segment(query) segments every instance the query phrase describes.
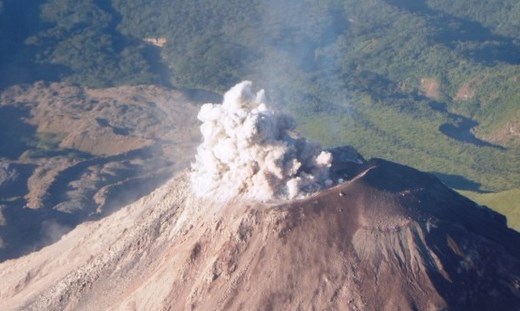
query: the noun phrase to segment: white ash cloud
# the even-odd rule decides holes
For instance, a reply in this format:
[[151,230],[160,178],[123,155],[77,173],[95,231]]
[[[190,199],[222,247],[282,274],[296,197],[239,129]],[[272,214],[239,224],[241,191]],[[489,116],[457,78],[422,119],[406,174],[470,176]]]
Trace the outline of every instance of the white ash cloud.
[[202,144],[198,147],[195,161],[192,165],[191,181],[193,190],[197,196],[210,198],[219,201],[226,201],[236,197],[254,200],[265,201],[280,199],[291,199],[303,196],[333,184],[329,177],[329,171],[332,161],[332,156],[329,152],[323,151],[318,144],[308,142],[294,131],[296,126],[294,119],[287,115],[273,110],[267,107],[263,90],[253,94],[251,81],[243,81],[232,88],[224,95],[223,104],[206,104],[201,107],[198,118],[202,123],[200,128],[203,138]]

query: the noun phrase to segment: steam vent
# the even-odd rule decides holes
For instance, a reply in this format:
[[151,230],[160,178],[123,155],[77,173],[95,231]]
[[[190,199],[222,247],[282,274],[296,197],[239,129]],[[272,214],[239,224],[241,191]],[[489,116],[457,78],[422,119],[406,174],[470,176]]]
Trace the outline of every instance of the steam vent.
[[293,119],[268,108],[262,93],[252,93],[250,82],[242,82],[226,94],[222,105],[204,104],[200,112],[203,139],[191,169],[180,173],[152,193],[100,220],[84,222],[55,243],[29,255],[0,263],[0,310],[375,310],[520,310],[520,234],[507,227],[505,217],[473,202],[450,189],[433,176],[406,166],[380,159],[364,160],[352,147],[346,146],[326,150],[297,136]]

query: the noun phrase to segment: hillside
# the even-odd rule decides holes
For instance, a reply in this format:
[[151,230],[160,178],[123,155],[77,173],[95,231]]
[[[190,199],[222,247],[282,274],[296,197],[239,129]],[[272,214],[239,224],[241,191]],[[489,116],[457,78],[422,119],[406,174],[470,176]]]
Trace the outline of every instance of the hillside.
[[188,166],[199,138],[196,117],[197,106],[188,94],[156,86],[124,86],[108,89],[92,89],[71,86],[64,83],[37,83],[32,85],[14,86],[0,93],[0,261],[20,256],[57,240],[65,233],[84,220],[106,215],[148,193],[169,179],[173,173]]
[[[278,109],[294,114],[304,135],[329,147],[351,144],[365,157],[380,157],[416,167],[434,174],[448,186],[463,191],[476,200],[508,215],[514,227],[518,205],[515,200],[484,198],[513,193],[520,188],[519,40],[518,36],[520,7],[515,1],[449,1],[439,0],[417,1],[391,0],[347,1],[329,0],[316,3],[266,0],[217,2],[176,0],[81,1],[63,0],[0,0],[0,239],[1,258],[12,257],[40,247],[35,241],[43,237],[48,243],[92,215],[135,199],[161,184],[174,171],[189,164],[190,159],[184,152],[191,152],[198,137],[194,106],[219,96],[205,91],[220,92],[246,77],[268,90],[267,95]],[[129,195],[126,189],[141,183],[147,186]],[[172,107],[164,98],[177,99]]]
[[520,231],[520,189],[514,189],[496,193],[477,193],[466,191],[461,191],[462,194],[473,200],[478,203],[489,207],[507,216],[508,220],[508,226],[517,230]]
[[350,169],[357,172],[350,181],[302,200],[264,204],[235,200],[223,205],[197,199],[191,195],[187,176],[182,174],[144,198],[99,221],[84,223],[56,243],[26,257],[0,264],[0,276],[4,284],[0,289],[0,307],[4,310],[98,310],[102,309],[211,310],[275,309],[399,310],[517,310],[520,305],[520,271],[519,234],[507,228],[503,217],[485,208],[481,208],[448,188],[430,175],[386,161],[375,159],[363,164],[351,164]]
[[[3,24],[0,28],[4,59],[0,68],[3,85],[37,79],[50,79],[97,87],[126,84],[159,83],[180,88],[195,88],[221,92],[240,80],[249,79],[268,90],[281,109],[295,112],[306,135],[331,145],[352,144],[367,156],[380,156],[434,172],[449,185],[461,189],[501,191],[520,187],[519,132],[520,108],[518,102],[519,87],[518,18],[520,7],[515,1],[449,1],[416,1],[414,5],[399,0],[343,1],[333,0],[317,3],[262,1],[238,2],[140,0],[86,1],[55,0],[25,1],[3,0]],[[8,30],[14,27],[22,15],[29,20],[24,28],[14,34]],[[149,42],[161,38],[161,47]]]
[[0,295],[0,310],[399,310],[520,310],[519,192],[520,186],[520,5],[517,0],[326,0],[322,1],[230,0],[0,0]]

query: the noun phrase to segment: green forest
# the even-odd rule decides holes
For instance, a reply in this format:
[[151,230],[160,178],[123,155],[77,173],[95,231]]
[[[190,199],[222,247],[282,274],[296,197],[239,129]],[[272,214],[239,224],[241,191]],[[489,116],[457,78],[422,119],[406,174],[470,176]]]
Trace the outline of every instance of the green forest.
[[[366,157],[382,157],[434,173],[449,186],[462,190],[497,192],[520,188],[520,139],[509,128],[520,127],[520,3],[516,0],[415,0],[334,0],[316,1],[234,0],[224,1],[188,0],[2,0],[0,6],[0,87],[39,80],[62,81],[89,87],[106,87],[127,84],[159,84],[179,89],[201,89],[221,93],[240,80],[251,79],[258,88],[265,88],[269,97],[279,108],[295,114],[305,135],[328,146],[351,144]],[[146,42],[149,38],[166,40],[162,48]]]

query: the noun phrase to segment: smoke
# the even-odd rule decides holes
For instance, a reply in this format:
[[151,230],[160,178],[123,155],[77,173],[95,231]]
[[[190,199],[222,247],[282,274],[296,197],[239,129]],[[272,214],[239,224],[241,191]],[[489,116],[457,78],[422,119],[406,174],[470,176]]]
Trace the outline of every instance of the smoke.
[[202,123],[200,128],[203,138],[202,144],[198,147],[195,161],[192,165],[191,181],[193,190],[197,196],[210,198],[219,201],[226,201],[235,197],[263,201],[279,199],[290,199],[301,197],[332,184],[328,173],[332,162],[332,156],[329,152],[323,151],[318,144],[311,143],[299,137],[295,131],[296,123],[290,116],[272,110],[267,107],[263,90],[255,94],[252,91],[252,82],[244,81],[231,88],[224,96],[223,104],[206,104],[201,107],[198,118]]
[[39,245],[43,246],[51,244],[57,241],[64,235],[73,229],[73,227],[66,225],[62,224],[55,220],[52,219],[42,220],[41,227],[39,237],[40,238]]

